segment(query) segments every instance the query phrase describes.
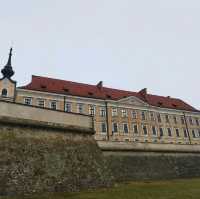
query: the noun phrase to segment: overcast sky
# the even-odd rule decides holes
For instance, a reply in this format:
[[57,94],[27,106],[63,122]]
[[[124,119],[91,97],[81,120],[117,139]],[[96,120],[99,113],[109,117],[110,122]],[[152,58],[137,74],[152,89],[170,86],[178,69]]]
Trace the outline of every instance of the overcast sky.
[[199,109],[200,109],[200,31],[200,0],[15,0],[0,0],[0,65],[3,67],[7,61],[8,51],[11,45],[14,47],[13,56],[13,67],[16,73],[13,79],[17,80],[19,86],[28,83],[31,79],[31,75],[38,75],[92,84],[96,84],[100,80],[104,81],[104,86],[134,91],[138,91],[143,88],[147,87],[149,93],[180,98]]

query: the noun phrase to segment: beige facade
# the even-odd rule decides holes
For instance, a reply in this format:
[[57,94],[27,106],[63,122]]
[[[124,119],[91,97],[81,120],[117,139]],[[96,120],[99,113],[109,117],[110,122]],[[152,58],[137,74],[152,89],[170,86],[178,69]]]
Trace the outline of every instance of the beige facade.
[[56,110],[92,115],[94,118],[94,126],[96,131],[95,138],[97,140],[123,141],[130,142],[164,143],[175,144],[200,144],[200,112],[194,112],[156,107],[151,106],[138,99],[135,97],[128,97],[118,101],[96,99],[74,96],[63,95],[38,91],[34,91],[17,88],[16,93],[16,102],[33,106],[38,106],[44,108],[56,109]]

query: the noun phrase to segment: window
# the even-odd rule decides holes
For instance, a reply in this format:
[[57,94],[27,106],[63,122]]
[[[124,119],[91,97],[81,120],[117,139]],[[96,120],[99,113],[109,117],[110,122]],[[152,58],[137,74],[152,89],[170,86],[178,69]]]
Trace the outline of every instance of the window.
[[177,124],[177,120],[176,116],[173,116],[174,123]]
[[196,135],[194,130],[192,130],[192,134],[193,138],[196,138]]
[[171,129],[169,128],[167,128],[169,138],[170,136],[171,138],[172,134]]
[[95,115],[95,106],[93,105],[89,105],[89,114],[93,116]]
[[137,114],[135,110],[132,110],[132,118],[135,119],[137,118]]
[[118,131],[118,124],[116,123],[112,123],[112,129],[113,133],[117,133]]
[[127,110],[126,109],[122,109],[121,111],[122,115],[122,117],[127,117],[128,115]]
[[123,127],[123,131],[124,133],[128,133],[128,124],[127,123],[123,123],[122,125]]
[[169,123],[169,117],[170,116],[166,115],[165,116],[166,123]]
[[145,135],[149,134],[147,132],[147,128],[144,124],[142,127],[143,131],[143,134]]
[[104,123],[101,123],[101,131],[102,133],[106,133],[107,132],[107,128],[106,123],[102,122]]
[[7,93],[8,95],[7,89],[4,88],[2,91],[2,97],[7,97]]
[[187,139],[188,135],[187,130],[185,129],[183,129],[185,139],[186,137]]
[[163,128],[161,126],[159,129],[160,133],[160,137],[161,137],[165,134],[163,132]]
[[185,120],[184,117],[181,117],[181,123],[184,124],[185,124]]
[[105,117],[106,115],[106,111],[105,107],[100,107],[100,115],[101,117]]
[[154,121],[155,120],[154,115],[154,113],[152,112],[150,112],[150,117],[151,121]]
[[152,133],[153,135],[157,135],[156,129],[155,126],[152,126]]
[[38,99],[37,104],[39,107],[45,107],[45,100],[41,99]]
[[193,125],[193,122],[192,117],[189,117],[189,121],[190,125]]
[[133,132],[136,134],[138,134],[138,126],[135,124],[133,124]]
[[83,107],[84,109],[83,105],[84,104],[77,104],[77,113],[83,114]]
[[196,120],[196,125],[199,126],[199,121],[197,117]]
[[66,102],[65,105],[65,112],[72,112],[72,106],[70,102]]
[[176,136],[179,137],[180,137],[179,129],[176,129]]
[[118,115],[117,108],[112,108],[112,116],[117,116]]
[[142,120],[146,120],[146,116],[144,110],[142,113],[141,111],[141,116]]
[[161,122],[161,115],[159,114],[157,114],[157,119],[160,124]]
[[27,97],[25,98],[24,99],[24,104],[28,105],[32,105],[32,98],[28,97]]
[[57,108],[57,102],[55,101],[51,101],[50,104],[50,108],[54,110],[58,109]]

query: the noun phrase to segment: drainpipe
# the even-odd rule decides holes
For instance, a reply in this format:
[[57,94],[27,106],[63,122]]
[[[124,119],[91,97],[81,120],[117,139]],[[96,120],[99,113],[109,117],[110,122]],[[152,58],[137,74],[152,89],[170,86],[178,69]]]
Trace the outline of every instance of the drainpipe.
[[186,117],[184,111],[183,114],[185,123],[188,136],[190,144],[191,144],[191,139],[189,131],[187,122]]
[[64,106],[63,110],[65,113],[65,106],[66,100],[66,96],[64,96]]
[[109,142],[109,124],[108,111],[108,103],[109,102],[105,101],[106,111],[106,117],[107,131],[107,139]]

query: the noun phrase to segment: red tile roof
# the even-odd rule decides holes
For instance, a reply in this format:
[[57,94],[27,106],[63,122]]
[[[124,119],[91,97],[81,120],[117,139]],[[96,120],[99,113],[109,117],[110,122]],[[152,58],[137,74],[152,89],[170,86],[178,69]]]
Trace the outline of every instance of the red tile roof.
[[181,100],[169,97],[166,97],[148,94],[146,93],[146,89],[144,89],[139,92],[133,92],[115,89],[111,88],[101,87],[102,86],[101,82],[97,85],[91,85],[80,83],[62,80],[45,77],[37,76],[32,76],[32,81],[28,85],[20,87],[19,88],[23,89],[39,91],[52,93],[68,95],[84,97],[100,99],[119,100],[130,96],[134,96],[149,104],[150,105],[165,108],[192,111],[198,111],[198,110]]

